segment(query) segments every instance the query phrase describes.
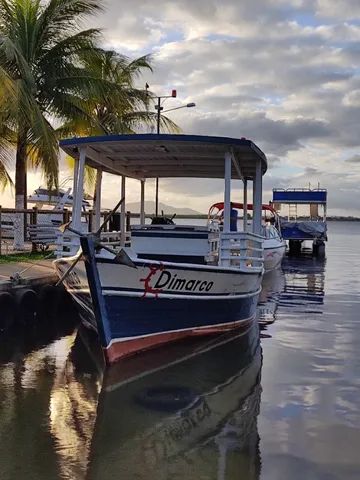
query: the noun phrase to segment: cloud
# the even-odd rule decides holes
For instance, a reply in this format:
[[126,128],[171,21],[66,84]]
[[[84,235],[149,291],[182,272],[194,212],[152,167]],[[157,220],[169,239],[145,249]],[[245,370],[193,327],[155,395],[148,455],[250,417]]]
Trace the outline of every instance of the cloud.
[[[359,178],[348,167],[357,167],[360,143],[359,130],[360,106],[360,2],[356,0],[205,0],[181,0],[149,2],[145,0],[107,0],[104,13],[93,19],[92,25],[104,28],[104,44],[133,57],[153,53],[154,73],[147,72],[139,80],[139,85],[149,83],[152,90],[159,95],[168,94],[173,87],[178,89],[178,98],[166,100],[165,108],[177,107],[188,102],[196,102],[196,108],[173,111],[168,114],[187,133],[250,137],[269,157],[269,169],[264,180],[267,199],[273,186],[307,186],[310,180],[315,186],[319,182],[329,187],[329,205],[332,210],[339,212],[355,208]],[[184,192],[183,201],[190,207],[204,211],[211,200],[221,195],[222,183],[210,182],[163,180],[161,184],[161,195],[167,198],[165,203],[176,202],[182,187]]]
[[250,138],[256,142],[260,148],[274,156],[279,156],[284,155],[290,150],[296,150],[302,147],[302,141],[313,138],[320,138],[327,137],[331,133],[326,124],[320,120],[309,119],[275,120],[269,117],[263,112],[257,112],[253,114],[236,114],[226,117],[226,115],[212,114],[201,116],[194,119],[192,129],[196,133],[200,134],[219,135]]
[[360,154],[358,154],[346,159],[345,161],[349,163],[360,164]]

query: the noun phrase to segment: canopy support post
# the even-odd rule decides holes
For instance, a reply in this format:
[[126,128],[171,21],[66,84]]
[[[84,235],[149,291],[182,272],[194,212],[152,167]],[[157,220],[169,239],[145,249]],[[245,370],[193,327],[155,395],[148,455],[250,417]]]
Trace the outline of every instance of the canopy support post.
[[255,177],[253,181],[253,233],[261,235],[261,230],[262,208],[262,177],[261,160],[257,160],[256,164],[256,168]]
[[72,227],[77,230],[81,230],[81,218],[82,208],[84,189],[84,174],[86,154],[86,147],[82,147],[80,150],[79,160],[76,162],[74,172],[74,197],[73,201],[72,222]]
[[124,202],[121,204],[120,221],[120,233],[121,231],[120,242],[121,246],[125,246],[126,234],[125,228],[126,228],[126,197],[126,177],[122,174],[121,181],[121,197],[119,198],[125,198]]
[[230,232],[230,215],[231,205],[230,201],[231,195],[231,173],[232,157],[230,152],[225,152],[225,172],[224,179],[225,183],[224,188],[224,232]]
[[247,232],[247,194],[247,180],[245,177],[243,180],[243,231],[246,232]]
[[141,190],[140,209],[140,223],[142,226],[145,225],[145,180],[141,180]]
[[100,228],[101,216],[101,199],[102,177],[102,169],[100,168],[98,169],[97,170],[96,180],[95,195],[95,205],[94,203],[95,216],[93,224],[93,232],[95,232]]
[[155,190],[155,215],[157,218],[158,214],[159,196],[159,179],[160,178],[156,177]]
[[72,195],[73,197],[73,208],[74,210],[75,201],[77,194],[77,186],[79,171],[79,159],[76,159],[75,157],[74,162],[73,183]]

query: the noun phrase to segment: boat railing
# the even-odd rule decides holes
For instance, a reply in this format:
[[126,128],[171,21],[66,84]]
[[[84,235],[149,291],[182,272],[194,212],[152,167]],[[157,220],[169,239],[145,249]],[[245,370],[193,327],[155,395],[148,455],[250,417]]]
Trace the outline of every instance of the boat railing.
[[[77,253],[80,247],[80,240],[78,235],[67,230],[63,233],[58,230],[56,232],[57,237],[56,242],[56,256],[57,258],[73,256]],[[112,232],[101,232],[100,236],[102,244],[114,248],[116,251],[121,245],[122,240],[120,231],[114,231]],[[130,232],[126,232],[125,237],[125,245],[126,247],[130,246],[131,242],[131,236]]]
[[323,188],[312,188],[314,189],[308,188],[286,188],[288,189],[282,188],[275,188],[274,187],[273,192],[315,192],[327,192],[327,189]]
[[210,258],[214,259],[217,257],[218,261],[218,265],[226,267],[234,267],[261,272],[263,268],[263,250],[262,246],[264,238],[262,236],[249,232],[222,232],[218,235],[209,236],[210,250]]

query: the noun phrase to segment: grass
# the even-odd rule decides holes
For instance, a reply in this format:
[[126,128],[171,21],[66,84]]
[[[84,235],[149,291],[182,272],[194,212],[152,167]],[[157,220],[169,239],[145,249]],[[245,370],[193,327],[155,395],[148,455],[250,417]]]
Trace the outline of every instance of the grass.
[[0,264],[14,263],[19,262],[27,262],[39,260],[42,260],[46,258],[52,258],[54,252],[51,252],[48,251],[44,252],[24,252],[5,255],[0,255]]

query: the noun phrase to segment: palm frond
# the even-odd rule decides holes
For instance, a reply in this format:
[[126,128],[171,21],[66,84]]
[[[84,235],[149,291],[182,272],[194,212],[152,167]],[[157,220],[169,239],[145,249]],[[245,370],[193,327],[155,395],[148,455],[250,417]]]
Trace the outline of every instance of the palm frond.
[[36,102],[33,102],[33,115],[31,128],[28,132],[28,144],[34,166],[37,167],[41,166],[48,188],[58,188],[58,142],[55,130],[45,118]]

